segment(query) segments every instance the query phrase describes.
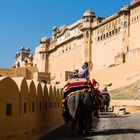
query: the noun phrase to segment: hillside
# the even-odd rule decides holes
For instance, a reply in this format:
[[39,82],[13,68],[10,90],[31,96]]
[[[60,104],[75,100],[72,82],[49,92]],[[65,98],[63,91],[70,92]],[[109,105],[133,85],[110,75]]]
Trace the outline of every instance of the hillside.
[[140,99],[140,78],[139,80],[131,82],[128,84],[127,82],[127,85],[123,86],[120,87],[112,90],[109,91],[111,92],[109,92],[111,96],[111,99],[118,99],[116,100],[123,99],[121,100],[129,99],[127,100],[132,99]]

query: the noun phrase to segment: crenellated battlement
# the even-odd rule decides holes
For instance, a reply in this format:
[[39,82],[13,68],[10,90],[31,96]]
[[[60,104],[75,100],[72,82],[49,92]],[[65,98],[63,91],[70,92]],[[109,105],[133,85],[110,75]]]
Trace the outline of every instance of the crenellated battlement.
[[62,111],[61,106],[62,95],[61,91],[54,86],[45,84],[31,80],[26,80],[25,78],[21,77],[12,78],[8,77],[0,77],[0,100],[1,104],[0,109],[1,114],[0,117],[1,122],[0,129],[0,139],[4,139],[5,140],[10,137],[10,140],[18,140],[23,138],[24,136],[24,140],[30,139],[29,140],[37,139],[42,136],[51,131],[62,124],[63,123],[62,114],[61,116]]

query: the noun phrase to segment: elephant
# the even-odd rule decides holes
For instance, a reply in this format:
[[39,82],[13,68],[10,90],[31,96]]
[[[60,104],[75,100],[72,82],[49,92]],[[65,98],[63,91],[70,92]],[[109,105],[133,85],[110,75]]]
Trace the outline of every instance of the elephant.
[[103,106],[103,111],[104,111],[108,112],[108,108],[110,104],[110,96],[107,94],[102,94]]
[[88,134],[90,129],[91,129],[92,123],[92,116],[94,100],[94,94],[92,90],[90,89],[89,89],[83,92],[80,91],[75,94],[70,94],[72,95],[68,96],[67,101],[65,103],[65,112],[63,116],[64,116],[65,121],[67,121],[71,119],[71,128],[70,135],[73,136],[77,135],[77,131],[79,135],[86,135]]
[[95,91],[94,90],[95,94],[94,97],[95,95],[94,102],[94,110],[93,108],[94,117],[100,118],[99,117],[99,111],[102,112],[103,110],[103,103],[102,94],[101,96],[100,92]]

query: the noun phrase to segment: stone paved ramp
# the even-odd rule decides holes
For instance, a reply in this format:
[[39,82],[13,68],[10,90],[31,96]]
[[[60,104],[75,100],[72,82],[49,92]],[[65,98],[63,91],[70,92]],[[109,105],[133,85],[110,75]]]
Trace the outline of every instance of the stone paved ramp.
[[127,115],[116,117],[105,113],[101,115],[101,118],[94,120],[92,125],[92,129],[88,137],[77,137],[73,138],[69,137],[69,125],[67,126],[63,126],[58,129],[57,129],[45,137],[39,140],[140,140],[140,113],[127,114]]

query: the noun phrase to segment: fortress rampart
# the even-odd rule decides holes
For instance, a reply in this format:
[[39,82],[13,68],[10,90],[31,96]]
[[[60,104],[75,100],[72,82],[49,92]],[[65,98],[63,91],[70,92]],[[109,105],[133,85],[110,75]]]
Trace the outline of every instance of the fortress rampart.
[[0,77],[0,103],[1,101],[0,110],[0,123],[1,121],[0,130],[0,140],[35,140],[41,137],[59,126],[63,124],[62,112],[61,103],[62,97],[62,93],[55,86],[44,84],[31,80],[24,80],[26,79],[22,77],[14,78],[4,77]]

